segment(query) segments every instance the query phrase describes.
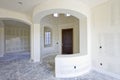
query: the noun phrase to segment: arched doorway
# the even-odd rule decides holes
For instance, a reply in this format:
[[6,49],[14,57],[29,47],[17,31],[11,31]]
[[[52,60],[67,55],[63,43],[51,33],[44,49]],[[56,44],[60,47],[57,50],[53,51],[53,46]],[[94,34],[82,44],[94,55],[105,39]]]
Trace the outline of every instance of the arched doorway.
[[[75,53],[81,53],[79,54],[83,55],[88,53],[87,49],[88,51],[87,46],[87,36],[88,38],[87,33],[87,26],[88,28],[87,24],[88,22],[87,21],[87,17],[84,15],[76,11],[67,9],[52,9],[44,11],[37,13],[34,17],[34,28],[37,27],[36,33],[40,32],[39,33],[39,37],[40,35],[39,39],[40,41],[44,41],[44,37],[42,36],[41,35],[42,30],[43,32],[42,27],[43,26],[45,25],[41,23],[42,19],[45,17],[50,16],[48,15],[53,15],[55,13],[61,14],[66,15],[64,14],[69,14],[75,18],[76,18],[76,19],[78,23],[79,30],[77,31],[79,36],[79,42],[77,42],[77,43],[79,47],[77,47],[79,51]],[[37,53],[36,56],[37,54],[36,58],[39,59],[43,56],[41,56],[42,50],[38,49],[40,50],[36,49],[38,50],[33,50],[36,51],[40,52],[39,56]],[[45,42],[40,42],[38,43],[37,41],[37,44],[41,44],[37,47],[41,47],[39,48],[43,47],[41,46],[40,45],[43,43]],[[60,51],[59,51],[58,54],[62,52]],[[49,19],[48,19],[48,21],[52,21]],[[46,22],[47,22],[47,21],[43,21]],[[37,57],[40,56],[39,58]],[[56,41],[55,43],[57,43]],[[59,50],[61,50],[60,48]]]
[[[66,16],[66,14],[57,14],[59,15],[58,17],[54,17],[54,14],[49,14],[51,15],[48,15],[42,18],[40,23],[41,27],[41,57],[47,56],[53,54],[51,55],[64,54],[75,54],[79,53],[80,49],[79,51],[79,38],[80,40],[79,35],[79,19],[71,15],[70,16]],[[64,35],[63,32],[64,30],[68,30],[71,29],[72,31],[71,36],[67,31]],[[71,39],[71,40],[69,39],[67,40],[63,38],[69,37],[73,37]],[[46,34],[49,33],[50,33],[50,35]],[[66,37],[62,38],[64,37],[62,36],[66,36]],[[68,35],[65,34],[68,33]],[[66,42],[68,42],[69,40],[69,43]],[[69,51],[72,50],[71,52]]]
[[15,60],[26,59],[24,58],[30,59],[30,25],[22,21],[20,21],[16,19],[14,19],[2,18],[0,21],[1,25],[0,23],[1,27],[0,25],[1,34],[0,32],[1,39],[0,43],[1,45],[0,50],[1,52],[0,56],[3,58],[0,58],[0,60],[5,61],[3,60],[7,61],[11,61]]
[[[88,36],[87,31],[88,26],[87,25],[87,17],[84,15],[80,13],[73,10],[65,9],[52,9],[44,11],[37,13],[34,17],[34,28],[33,26],[34,31],[32,32],[35,32],[33,37],[34,37],[34,44],[36,48],[34,48],[34,53],[38,53],[36,54],[34,54],[34,60],[36,61],[40,61],[40,59],[42,63],[45,64],[46,67],[50,67],[54,72],[55,67],[54,69],[55,56],[58,55],[60,55],[62,51],[61,49],[62,47],[62,36],[61,38],[62,29],[68,29],[77,27],[75,32],[73,36],[78,38],[74,38],[74,40],[78,46],[77,45],[75,49],[74,47],[74,52],[75,50],[77,51],[72,53],[77,53],[81,55],[87,55],[88,53],[87,49],[88,51],[87,44],[88,44],[87,39]],[[46,45],[46,35],[48,32],[48,38],[52,40],[49,41],[48,39],[48,44],[50,41],[50,45]],[[59,16],[60,17],[53,17],[53,16],[56,12]],[[72,16],[67,17],[64,15],[69,14]],[[59,20],[59,18],[62,18],[62,19]],[[75,41],[75,39],[77,40],[79,41]],[[63,18],[61,17],[64,17],[64,20]],[[77,32],[77,36],[76,34]],[[67,21],[69,22],[66,22]]]

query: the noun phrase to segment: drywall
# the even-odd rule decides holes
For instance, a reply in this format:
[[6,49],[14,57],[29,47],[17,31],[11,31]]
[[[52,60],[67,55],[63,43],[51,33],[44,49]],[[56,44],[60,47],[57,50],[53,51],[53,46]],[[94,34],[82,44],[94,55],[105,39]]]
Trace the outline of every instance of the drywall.
[[55,77],[60,78],[67,78],[80,76],[89,72],[91,67],[90,62],[90,56],[86,55],[82,56],[84,55],[78,54],[74,54],[72,55],[57,55],[55,58]]
[[[87,19],[88,18],[84,17],[80,19],[79,23],[80,27],[79,25],[79,31],[78,29],[79,33],[79,38],[80,42],[79,43],[80,47],[79,48],[80,54],[84,54],[82,55],[88,54],[88,46],[87,48],[88,44],[87,42],[88,38],[87,39],[88,35],[86,34],[88,34],[87,29]],[[77,44],[78,44],[78,43],[77,42]]]
[[40,62],[41,57],[40,59],[41,55],[41,53],[40,55],[41,51],[40,48],[41,48],[40,44],[41,46],[40,40],[41,42],[41,38],[40,31],[41,33],[40,29],[41,31],[40,24],[35,24],[31,26],[31,60],[35,62]]
[[22,25],[22,23],[20,23],[12,21],[4,21],[5,23],[5,53],[12,53],[26,51],[30,51],[30,29],[28,25],[24,26],[26,25]]
[[[62,35],[61,30],[64,29],[73,28],[73,39],[74,37],[73,42],[73,53],[79,53],[79,20],[77,18],[73,17],[65,17],[64,15],[60,15],[60,17],[56,18],[55,19],[52,15],[48,15],[50,16],[46,16],[43,20],[42,18],[41,25],[41,44],[42,42],[41,47],[41,52],[42,54],[40,55],[46,56],[50,54],[61,54],[62,38],[61,38],[62,36],[61,33]],[[52,43],[51,47],[44,47],[44,27],[48,27],[51,28],[52,32]]]
[[[54,54],[58,53],[58,50],[56,46],[57,46],[56,43],[57,40],[56,35],[56,30],[57,30],[55,26],[56,25],[54,25],[47,23],[43,25],[41,25],[41,30],[40,34],[41,38],[40,36],[41,44],[41,48],[40,46],[41,50],[41,56],[46,56],[50,54]],[[44,44],[44,27],[49,27],[51,30],[52,34],[51,38],[52,36],[52,43],[50,47],[45,47]]]
[[119,70],[120,64],[120,53],[119,55],[120,51],[120,0],[111,0],[107,2],[92,9],[92,24],[91,28],[92,32],[92,43],[91,48],[92,46],[92,63],[93,67],[99,70],[103,70],[109,72],[120,75],[120,68]]
[[0,57],[3,57],[4,53],[4,24],[1,20],[0,22]]

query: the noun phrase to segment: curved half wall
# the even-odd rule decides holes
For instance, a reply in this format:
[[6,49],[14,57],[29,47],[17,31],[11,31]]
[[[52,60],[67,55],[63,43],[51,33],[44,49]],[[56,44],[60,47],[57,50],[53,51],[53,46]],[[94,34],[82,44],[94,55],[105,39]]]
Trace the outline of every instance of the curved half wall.
[[91,67],[90,56],[88,55],[81,56],[80,54],[75,54],[73,55],[60,55],[56,56],[55,61],[55,76],[58,78],[66,78],[75,77],[85,74],[89,72]]

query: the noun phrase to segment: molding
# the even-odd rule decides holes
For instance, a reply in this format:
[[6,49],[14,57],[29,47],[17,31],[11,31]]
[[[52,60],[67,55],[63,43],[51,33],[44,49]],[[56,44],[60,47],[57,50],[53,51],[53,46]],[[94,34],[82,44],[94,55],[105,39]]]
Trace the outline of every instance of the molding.
[[113,73],[108,71],[105,71],[105,70],[93,67],[92,70],[96,71],[101,73],[115,78],[120,79],[120,75],[118,74]]

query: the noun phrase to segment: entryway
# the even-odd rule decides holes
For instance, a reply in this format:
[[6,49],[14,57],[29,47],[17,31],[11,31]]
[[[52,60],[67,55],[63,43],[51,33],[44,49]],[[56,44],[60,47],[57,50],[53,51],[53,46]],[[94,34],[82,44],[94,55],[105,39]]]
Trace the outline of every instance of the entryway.
[[25,59],[25,58],[29,60],[30,58],[30,27],[29,25],[22,22],[20,22],[16,20],[8,19],[9,20],[5,19],[6,20],[2,19],[4,20],[0,20],[0,32],[1,30],[0,35],[0,61],[11,61]]
[[62,29],[62,54],[73,54],[73,29]]

